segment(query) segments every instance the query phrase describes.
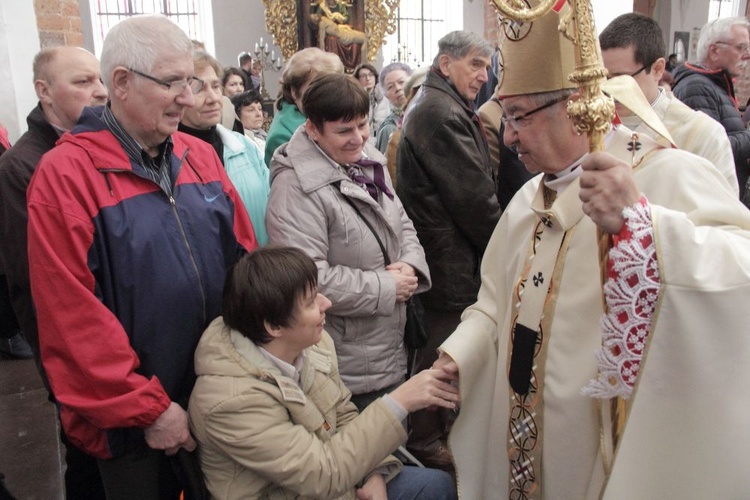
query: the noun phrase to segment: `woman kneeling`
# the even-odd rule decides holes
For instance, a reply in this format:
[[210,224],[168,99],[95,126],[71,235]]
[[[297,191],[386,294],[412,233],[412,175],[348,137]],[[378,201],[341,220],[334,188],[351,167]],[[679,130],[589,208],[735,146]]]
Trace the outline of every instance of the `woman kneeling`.
[[191,429],[199,444],[201,465],[210,492],[213,498],[395,498],[454,499],[456,493],[450,476],[441,471],[402,466],[390,453],[407,439],[402,422],[408,413],[430,406],[454,408],[458,401],[457,389],[450,384],[451,376],[439,370],[425,370],[366,408],[360,415],[350,400],[351,395],[340,379],[333,341],[323,330],[326,311],[332,303],[317,290],[317,270],[313,261],[298,249],[268,246],[245,256],[231,268],[224,288],[222,316],[213,321],[200,340],[195,357],[197,380],[189,405]]

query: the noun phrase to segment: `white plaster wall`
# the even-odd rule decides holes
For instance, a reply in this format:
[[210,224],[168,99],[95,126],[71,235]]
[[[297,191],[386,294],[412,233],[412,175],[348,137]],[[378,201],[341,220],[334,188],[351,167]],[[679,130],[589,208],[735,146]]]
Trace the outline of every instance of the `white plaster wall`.
[[[686,31],[691,32],[691,45],[695,44],[693,40],[694,36],[693,31],[698,30],[707,22],[709,8],[707,0],[674,0],[670,14],[669,25],[662,24],[662,29],[668,37],[667,51],[671,54],[674,41],[674,31]],[[690,53],[687,60],[695,60],[695,53]]]
[[39,39],[36,23],[36,19],[32,1],[0,0],[0,121],[8,130],[11,143],[15,142],[26,129],[26,117],[36,104],[37,100],[33,87],[32,66],[33,57],[40,49]]
[[633,11],[633,0],[592,0],[592,5],[594,13],[595,27],[599,33],[615,18],[623,14],[628,13]]
[[[669,4],[669,6],[661,5],[657,4],[657,8],[661,7],[660,15],[655,17],[664,31],[665,37],[667,44],[667,52],[671,54],[674,41],[674,31],[686,31],[691,33],[691,37],[690,44],[693,48],[695,44],[693,38],[696,37],[700,29],[708,20],[709,2],[705,0],[673,0],[670,2],[659,2]],[[747,4],[747,0],[741,0],[739,5],[738,14],[740,16],[744,15]],[[695,60],[695,54],[691,53],[688,58],[691,62]]]
[[463,19],[464,23],[463,30],[473,32],[482,35],[484,34],[484,5],[487,0],[464,0],[463,11]]
[[[213,12],[215,55],[223,66],[238,66],[237,57],[239,53],[245,51],[252,52],[255,44],[262,37],[264,41],[269,43],[269,48],[275,50],[276,54],[281,54],[278,46],[272,45],[272,38],[265,28],[265,9],[261,0],[213,0]],[[265,83],[271,97],[275,98],[278,92],[280,72],[266,71],[265,76]]]
[[98,57],[101,55],[96,53],[93,32],[92,8],[89,0],[79,0],[79,10],[81,17],[81,21],[83,40],[83,47]]

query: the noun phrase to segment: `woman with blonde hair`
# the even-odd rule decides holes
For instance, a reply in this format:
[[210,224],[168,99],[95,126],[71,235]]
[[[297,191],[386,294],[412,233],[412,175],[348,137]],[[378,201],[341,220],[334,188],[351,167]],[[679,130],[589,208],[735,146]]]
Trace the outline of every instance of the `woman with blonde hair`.
[[302,98],[310,83],[319,76],[331,73],[344,73],[344,68],[343,64],[338,56],[315,47],[310,47],[297,52],[288,60],[281,76],[281,86],[280,95],[276,105],[278,111],[274,117],[267,136],[265,152],[265,164],[269,165],[274,152],[280,146],[288,141],[297,128],[305,122],[305,118],[302,102]]
[[203,82],[203,86],[199,92],[194,94],[195,104],[185,110],[178,128],[180,131],[198,138],[212,145],[239,195],[250,217],[257,240],[260,245],[266,244],[268,240],[264,219],[268,197],[270,191],[269,170],[262,161],[260,150],[246,136],[221,126],[223,96],[222,69],[217,60],[205,52],[195,50],[193,57],[195,76]]

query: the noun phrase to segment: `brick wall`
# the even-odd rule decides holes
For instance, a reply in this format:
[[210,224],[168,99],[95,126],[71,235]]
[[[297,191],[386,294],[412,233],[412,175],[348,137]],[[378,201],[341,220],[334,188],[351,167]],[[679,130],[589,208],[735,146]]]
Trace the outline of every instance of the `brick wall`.
[[83,46],[83,39],[79,4],[77,0],[34,0],[34,5],[39,33],[41,48],[64,45],[77,46]]

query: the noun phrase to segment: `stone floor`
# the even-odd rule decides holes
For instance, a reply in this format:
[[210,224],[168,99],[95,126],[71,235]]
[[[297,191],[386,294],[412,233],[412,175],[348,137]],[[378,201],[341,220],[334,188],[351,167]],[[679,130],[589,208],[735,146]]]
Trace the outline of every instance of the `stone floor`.
[[54,500],[63,498],[63,475],[64,465],[57,436],[58,432],[54,406],[47,400],[47,394],[32,360],[20,360],[0,359],[0,471],[5,477],[5,486],[19,500]]

